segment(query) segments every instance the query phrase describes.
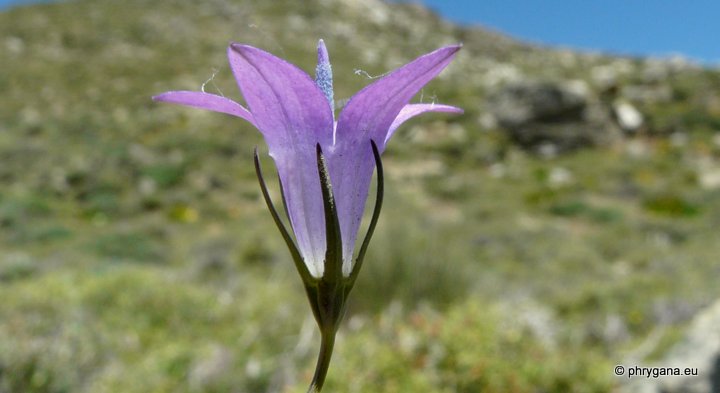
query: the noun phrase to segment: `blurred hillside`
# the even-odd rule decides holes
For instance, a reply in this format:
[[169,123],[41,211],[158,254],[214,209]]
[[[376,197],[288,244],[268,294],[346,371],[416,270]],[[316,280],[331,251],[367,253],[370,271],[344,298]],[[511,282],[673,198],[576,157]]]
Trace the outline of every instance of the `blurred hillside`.
[[338,341],[327,387],[328,392],[606,392],[623,384],[611,374],[614,364],[650,365],[672,352],[695,315],[720,297],[717,230],[720,219],[720,72],[676,59],[621,58],[527,45],[489,31],[452,26],[421,6],[356,0],[266,1],[218,0],[203,1],[83,0],[15,8],[0,14],[0,344],[0,392],[303,392],[313,370],[318,342],[313,321],[291,261],[262,202],[252,166],[252,147],[264,145],[258,133],[241,121],[223,115],[153,103],[149,96],[168,90],[204,90],[240,98],[224,56],[228,41],[238,41],[263,48],[313,72],[317,38],[327,42],[333,64],[337,99],[345,99],[379,75],[441,45],[462,42],[465,47],[450,67],[415,100],[463,106],[464,116],[427,115],[399,129],[385,156],[386,180],[385,207]]

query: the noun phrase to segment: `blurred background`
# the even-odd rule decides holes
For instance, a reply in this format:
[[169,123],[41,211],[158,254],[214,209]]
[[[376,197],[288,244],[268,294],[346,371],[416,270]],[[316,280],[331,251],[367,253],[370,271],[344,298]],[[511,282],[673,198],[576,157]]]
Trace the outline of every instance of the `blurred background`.
[[[224,55],[229,40],[258,46],[313,72],[317,38],[325,38],[333,64],[337,99],[346,99],[377,76],[437,47],[461,41],[465,46],[455,61],[414,100],[463,106],[464,116],[427,115],[404,125],[385,154],[386,182],[385,206],[338,340],[326,388],[327,392],[720,392],[720,299],[717,230],[720,219],[720,75],[716,25],[709,19],[717,7],[703,1],[639,7],[640,2],[482,2],[387,3],[377,0],[248,1],[80,0],[35,4],[1,1],[0,6],[0,392],[303,392],[312,376],[319,339],[298,275],[262,201],[252,165],[253,146],[267,152],[258,133],[242,121],[219,114],[153,103],[149,96],[169,90],[204,90],[240,99]],[[616,364],[699,368],[700,376],[628,379],[612,373]],[[269,177],[272,160],[263,158]]]

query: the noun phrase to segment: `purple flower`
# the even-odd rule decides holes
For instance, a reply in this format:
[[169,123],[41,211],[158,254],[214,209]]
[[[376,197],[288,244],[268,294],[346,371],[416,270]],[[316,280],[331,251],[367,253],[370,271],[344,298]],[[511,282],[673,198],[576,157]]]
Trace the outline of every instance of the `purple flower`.
[[[335,335],[345,308],[345,300],[353,285],[378,216],[382,200],[382,170],[380,155],[397,128],[410,118],[426,112],[463,113],[459,108],[437,104],[408,104],[413,96],[448,65],[460,49],[460,45],[444,47],[422,56],[372,83],[353,96],[340,112],[336,121],[331,67],[326,47],[321,39],[318,45],[318,61],[315,80],[299,68],[267,52],[250,46],[233,43],[228,48],[229,63],[249,109],[228,98],[203,92],[173,91],[153,97],[155,101],[167,102],[229,114],[245,119],[262,133],[278,171],[285,206],[295,238],[295,242],[284,227],[267,193],[256,153],[255,163],[263,194],[275,221],[289,247],[297,268],[303,279],[308,297],[322,334],[322,347],[311,391],[320,391],[327,370]],[[378,196],[370,227],[357,258],[353,258],[358,231],[363,214],[374,168],[378,171]]]
[[327,51],[321,39],[318,46],[317,82],[296,66],[254,47],[232,43],[227,52],[232,70],[249,109],[225,97],[202,92],[172,91],[152,97],[157,101],[173,103],[225,113],[242,118],[254,125],[264,136],[279,173],[290,219],[300,253],[311,275],[318,278],[323,276],[326,237],[321,190],[316,167],[316,144],[320,145],[326,158],[336,202],[342,238],[343,274],[349,277],[353,266],[353,253],[375,163],[369,140],[374,140],[381,154],[397,128],[408,119],[428,111],[462,113],[460,108],[436,104],[408,104],[411,98],[427,83],[444,69],[453,58],[461,46],[445,47],[420,57],[364,88],[350,99],[335,122],[331,71]]

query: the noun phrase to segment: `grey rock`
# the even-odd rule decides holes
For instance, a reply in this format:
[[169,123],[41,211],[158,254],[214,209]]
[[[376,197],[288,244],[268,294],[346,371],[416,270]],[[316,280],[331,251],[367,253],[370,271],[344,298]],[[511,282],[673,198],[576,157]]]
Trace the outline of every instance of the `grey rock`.
[[551,83],[520,82],[504,87],[491,97],[490,102],[493,111],[501,126],[510,128],[520,126],[533,121],[550,122],[566,119],[579,119],[586,105],[586,98],[568,89],[564,89],[559,85]]
[[643,126],[644,120],[643,116],[631,103],[620,101],[613,104],[613,112],[620,127],[626,132],[635,132]]
[[697,369],[697,375],[681,376],[663,376],[656,378],[635,377],[622,387],[621,392],[662,393],[720,393],[720,299],[712,305],[699,313],[691,322],[683,340],[673,348],[669,352],[663,359],[656,364],[646,367],[666,367],[679,368],[683,373],[686,368]]
[[499,126],[507,131],[513,141],[526,148],[537,151],[541,147],[553,146],[556,151],[561,152],[587,146],[606,145],[619,137],[619,130],[613,121],[609,110],[590,94],[588,88],[577,83],[560,83],[525,81],[504,86],[488,97],[487,107]]

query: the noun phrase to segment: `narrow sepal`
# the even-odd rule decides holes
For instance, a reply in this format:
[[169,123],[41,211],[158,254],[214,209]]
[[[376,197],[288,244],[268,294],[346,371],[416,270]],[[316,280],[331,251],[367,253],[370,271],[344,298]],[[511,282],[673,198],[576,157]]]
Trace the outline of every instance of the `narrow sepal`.
[[312,277],[299,252],[293,240],[284,225],[278,213],[273,204],[266,186],[263,175],[258,154],[257,147],[254,150],[254,162],[256,173],[263,197],[274,221],[284,240],[291,254],[292,258],[299,273],[306,286],[316,281],[316,279]]
[[372,237],[379,218],[382,207],[384,195],[384,175],[382,162],[379,150],[374,140],[371,140],[371,145],[375,162],[377,177],[376,198],[375,205],[369,226],[351,273],[349,277],[348,292],[351,290],[363,263],[366,252]]
[[278,178],[278,182],[281,196],[281,199],[283,204],[283,208],[287,218],[290,220],[290,213],[288,209],[288,206],[287,201],[285,195],[282,179]]
[[339,221],[329,173],[320,143],[316,145],[318,170],[322,192],[326,230],[326,251],[323,277],[326,279],[336,279],[338,280],[342,278],[342,242]]

